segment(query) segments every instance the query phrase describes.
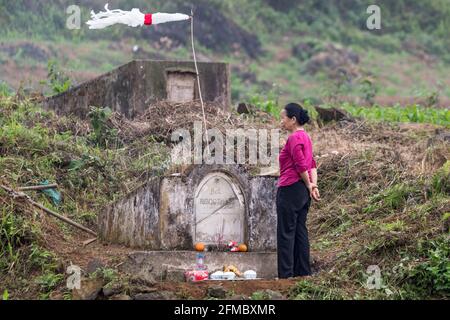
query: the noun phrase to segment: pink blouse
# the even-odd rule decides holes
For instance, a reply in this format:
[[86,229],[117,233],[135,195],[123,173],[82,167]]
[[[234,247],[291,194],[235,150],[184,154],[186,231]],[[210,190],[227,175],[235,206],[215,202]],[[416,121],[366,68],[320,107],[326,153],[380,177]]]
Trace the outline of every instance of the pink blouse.
[[278,187],[288,186],[302,179],[299,174],[307,171],[311,182],[311,169],[316,168],[316,163],[313,156],[312,142],[308,134],[303,130],[298,130],[289,136],[287,141],[284,147],[281,151],[279,157],[280,171],[280,175],[278,183]]

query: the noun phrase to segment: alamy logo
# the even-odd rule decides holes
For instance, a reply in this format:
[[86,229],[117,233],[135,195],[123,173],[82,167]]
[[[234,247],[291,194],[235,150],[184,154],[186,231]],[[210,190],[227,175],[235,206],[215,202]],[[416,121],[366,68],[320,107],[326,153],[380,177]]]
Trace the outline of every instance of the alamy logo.
[[370,5],[367,9],[366,13],[370,14],[370,15],[366,21],[366,23],[367,29],[372,30],[380,30],[381,28],[381,10],[379,6],[375,5]]
[[371,265],[367,268],[366,273],[369,275],[367,279],[366,286],[369,290],[377,289],[378,290],[382,288],[381,277],[381,271],[378,265]]
[[81,27],[81,10],[79,6],[75,5],[70,5],[72,6],[67,7],[66,12],[67,15],[69,15],[67,19],[66,20],[66,25],[67,29],[72,30],[79,30]]
[[71,290],[74,289],[78,289],[78,291],[81,287],[81,269],[79,266],[75,265],[71,265],[67,268],[66,272],[70,275],[67,280],[66,284],[67,288]]
[[[195,121],[193,128],[193,137],[188,129],[177,129],[172,133],[171,140],[175,145],[172,150],[171,155],[172,162],[177,165],[186,164],[247,164],[253,165],[260,164],[266,166],[270,165],[275,166],[277,162],[280,146],[280,129],[273,129],[269,131],[266,129],[228,129],[223,132],[218,128],[207,129],[208,135],[204,134],[204,129],[201,121]],[[206,144],[205,148],[202,147]]]

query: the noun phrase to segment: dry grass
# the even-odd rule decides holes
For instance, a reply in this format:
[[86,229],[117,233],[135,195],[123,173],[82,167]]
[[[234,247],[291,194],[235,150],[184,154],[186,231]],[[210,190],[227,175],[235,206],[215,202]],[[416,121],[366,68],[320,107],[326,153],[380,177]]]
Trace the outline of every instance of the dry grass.
[[[115,112],[110,119],[109,125],[113,128],[118,130],[118,134],[121,140],[125,142],[129,142],[144,136],[152,135],[157,141],[162,141],[167,143],[171,143],[171,137],[173,132],[180,129],[187,129],[192,133],[195,122],[199,122],[203,125],[202,107],[199,101],[187,103],[178,103],[160,102],[150,105],[148,109],[141,115],[132,120],[128,120],[122,114]],[[269,114],[262,112],[257,112],[251,115],[238,115],[237,113],[224,111],[220,106],[213,103],[205,103],[205,110],[207,129],[217,128],[223,135],[229,129],[253,129],[274,127],[275,123],[273,118]]]

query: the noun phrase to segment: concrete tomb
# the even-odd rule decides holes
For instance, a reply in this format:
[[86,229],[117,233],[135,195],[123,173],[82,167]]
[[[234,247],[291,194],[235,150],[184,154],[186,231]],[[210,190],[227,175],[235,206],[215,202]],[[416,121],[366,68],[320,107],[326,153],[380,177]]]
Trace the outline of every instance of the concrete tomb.
[[191,171],[181,175],[171,175],[153,178],[123,199],[109,206],[99,217],[99,232],[102,240],[111,243],[117,243],[133,247],[139,250],[129,255],[127,262],[123,266],[124,270],[134,273],[151,271],[157,278],[170,279],[186,270],[193,269],[196,253],[193,249],[195,242],[202,242],[212,246],[234,241],[247,244],[249,251],[244,253],[212,251],[206,252],[206,264],[211,271],[221,269],[224,265],[232,264],[242,271],[251,269],[257,271],[258,277],[273,278],[277,276],[276,249],[276,178],[271,176],[254,176],[241,166],[233,165],[198,165],[192,167]]
[[[160,101],[166,101],[178,103],[188,102],[200,99],[196,83],[196,73],[193,61],[169,61],[135,60],[105,74],[72,88],[65,92],[46,99],[43,103],[44,108],[53,110],[58,114],[73,114],[81,118],[85,118],[89,111],[91,106],[100,107],[108,107],[114,111],[118,111],[128,118],[132,119],[142,113],[153,103]],[[202,88],[203,99],[208,102],[213,102],[221,108],[228,110],[231,104],[230,75],[228,63],[208,62],[198,62],[200,83]]]

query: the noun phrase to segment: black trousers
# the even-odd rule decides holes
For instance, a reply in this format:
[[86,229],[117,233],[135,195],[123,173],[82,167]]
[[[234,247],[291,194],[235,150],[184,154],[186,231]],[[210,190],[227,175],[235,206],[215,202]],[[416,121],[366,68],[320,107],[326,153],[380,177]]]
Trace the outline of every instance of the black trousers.
[[308,233],[306,226],[307,214],[310,206],[311,200],[309,192],[303,181],[299,181],[291,185],[278,188],[276,201],[277,209],[277,243],[278,265],[278,278],[285,278],[311,275],[310,262],[310,251]]

